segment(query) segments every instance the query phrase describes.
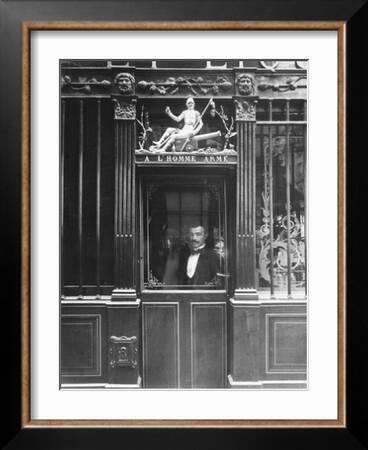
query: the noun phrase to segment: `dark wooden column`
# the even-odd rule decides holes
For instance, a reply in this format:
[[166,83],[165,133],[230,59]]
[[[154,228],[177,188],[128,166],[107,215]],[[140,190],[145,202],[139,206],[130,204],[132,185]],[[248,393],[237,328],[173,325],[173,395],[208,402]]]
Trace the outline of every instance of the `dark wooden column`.
[[228,379],[230,387],[252,387],[259,379],[259,372],[262,361],[260,310],[256,285],[256,242],[255,227],[256,181],[255,164],[256,142],[255,132],[256,122],[256,97],[240,96],[235,99],[238,162],[237,171],[237,199],[236,222],[236,284],[233,298],[230,299],[229,312],[230,331],[229,336],[229,351],[230,355]]
[[135,180],[135,166],[134,155],[136,144],[136,99],[131,97],[125,97],[122,96],[113,98],[115,109],[115,229],[115,287],[113,293],[113,298],[124,299],[136,299],[136,291],[135,268],[136,263],[135,232],[136,209],[135,200],[136,191]]
[[[137,297],[136,282],[136,238],[135,234],[136,224],[136,191],[135,168],[136,130],[136,97],[129,95],[114,95],[112,99],[114,103],[115,138],[115,260],[114,289],[112,293],[112,301],[108,308],[108,383],[113,384],[118,384],[124,387],[140,387],[141,383],[139,362],[140,330],[140,301]],[[127,73],[120,76],[127,78]]]
[[238,161],[237,174],[237,200],[236,223],[236,286],[234,297],[236,300],[257,298],[256,282],[255,277],[256,266],[255,229],[255,205],[256,201],[255,192],[256,181],[255,176],[255,135],[256,117],[255,112],[256,98],[235,98]]

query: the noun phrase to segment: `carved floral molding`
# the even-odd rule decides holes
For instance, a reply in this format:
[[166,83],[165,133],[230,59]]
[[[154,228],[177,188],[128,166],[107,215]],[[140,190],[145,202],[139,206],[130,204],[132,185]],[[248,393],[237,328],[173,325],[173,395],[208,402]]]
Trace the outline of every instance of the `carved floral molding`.
[[117,98],[112,98],[112,99],[114,103],[114,119],[121,120],[135,120],[136,118],[136,103],[133,101],[130,102],[123,99]]
[[163,96],[168,95],[183,94],[181,95],[190,94],[194,96],[207,95],[216,95],[222,92],[228,91],[232,88],[232,84],[226,75],[220,75],[213,79],[208,78],[206,79],[200,76],[196,77],[183,76],[177,77],[169,77],[162,81],[142,80],[137,83],[137,90],[153,95],[161,95]]
[[236,121],[255,121],[256,119],[256,110],[255,103],[253,102],[242,100],[235,100],[235,113]]

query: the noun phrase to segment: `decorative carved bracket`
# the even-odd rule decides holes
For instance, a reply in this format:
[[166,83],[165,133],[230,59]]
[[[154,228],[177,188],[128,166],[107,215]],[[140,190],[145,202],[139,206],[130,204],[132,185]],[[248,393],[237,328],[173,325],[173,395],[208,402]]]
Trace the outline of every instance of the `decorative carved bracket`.
[[132,98],[129,102],[127,99],[118,97],[119,98],[113,97],[112,100],[114,103],[114,118],[118,120],[135,120],[136,118],[136,100]]
[[137,344],[137,337],[135,336],[130,337],[122,336],[119,337],[115,336],[110,336],[109,341],[109,351],[108,355],[110,367],[114,368],[117,367],[129,367],[133,368],[137,367],[137,355],[138,351]]
[[256,101],[240,100],[235,100],[235,109],[236,121],[255,121],[256,119],[256,106],[255,108]]

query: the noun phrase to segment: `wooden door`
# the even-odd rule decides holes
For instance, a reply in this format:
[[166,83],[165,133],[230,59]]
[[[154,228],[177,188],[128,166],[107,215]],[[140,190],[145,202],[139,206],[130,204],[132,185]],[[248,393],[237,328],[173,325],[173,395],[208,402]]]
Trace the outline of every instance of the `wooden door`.
[[142,305],[143,371],[143,385],[147,388],[221,388],[226,386],[227,335],[226,314],[226,298],[224,292],[207,294],[187,293],[145,296]]
[[[227,334],[228,262],[224,256],[227,249],[227,225],[226,220],[225,177],[192,176],[142,178],[141,193],[141,252],[142,347],[143,387],[148,388],[222,388],[226,386],[227,374]],[[186,229],[195,223],[204,229],[206,251],[217,253],[219,264],[215,282],[211,280],[200,285],[187,286],[179,276],[173,280],[171,269],[171,277],[167,278],[167,265],[173,248],[179,249],[178,254],[185,250],[186,245],[190,246],[184,237]]]

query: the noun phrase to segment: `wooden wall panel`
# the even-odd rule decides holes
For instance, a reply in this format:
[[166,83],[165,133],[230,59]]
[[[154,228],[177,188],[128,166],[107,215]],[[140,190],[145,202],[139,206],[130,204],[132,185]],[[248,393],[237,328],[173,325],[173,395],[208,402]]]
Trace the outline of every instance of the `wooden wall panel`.
[[232,302],[230,308],[230,326],[229,339],[230,345],[229,372],[229,381],[232,386],[238,388],[307,388],[307,318],[305,302],[280,302],[275,300],[262,302]]
[[192,388],[218,388],[225,387],[226,379],[226,303],[191,303],[191,342],[192,346],[191,350],[192,360]]
[[134,305],[109,305],[108,311],[108,382],[112,383],[134,385],[139,386],[139,381],[140,370],[139,363],[140,331],[140,317],[139,302]]
[[63,314],[61,322],[61,373],[63,377],[74,376],[91,376],[98,377],[102,375],[101,346],[101,314]]
[[230,343],[231,347],[230,368],[230,373],[235,381],[255,381],[259,379],[260,343],[260,334],[259,321],[260,309],[257,307],[245,307],[231,305],[231,322]]
[[266,314],[266,373],[287,373],[291,374],[298,373],[305,373],[307,360],[307,339],[306,318],[304,314],[285,314]]
[[143,378],[144,387],[149,388],[175,388],[179,387],[180,366],[179,349],[179,303],[143,303],[142,314],[143,312],[143,365],[144,369]]

